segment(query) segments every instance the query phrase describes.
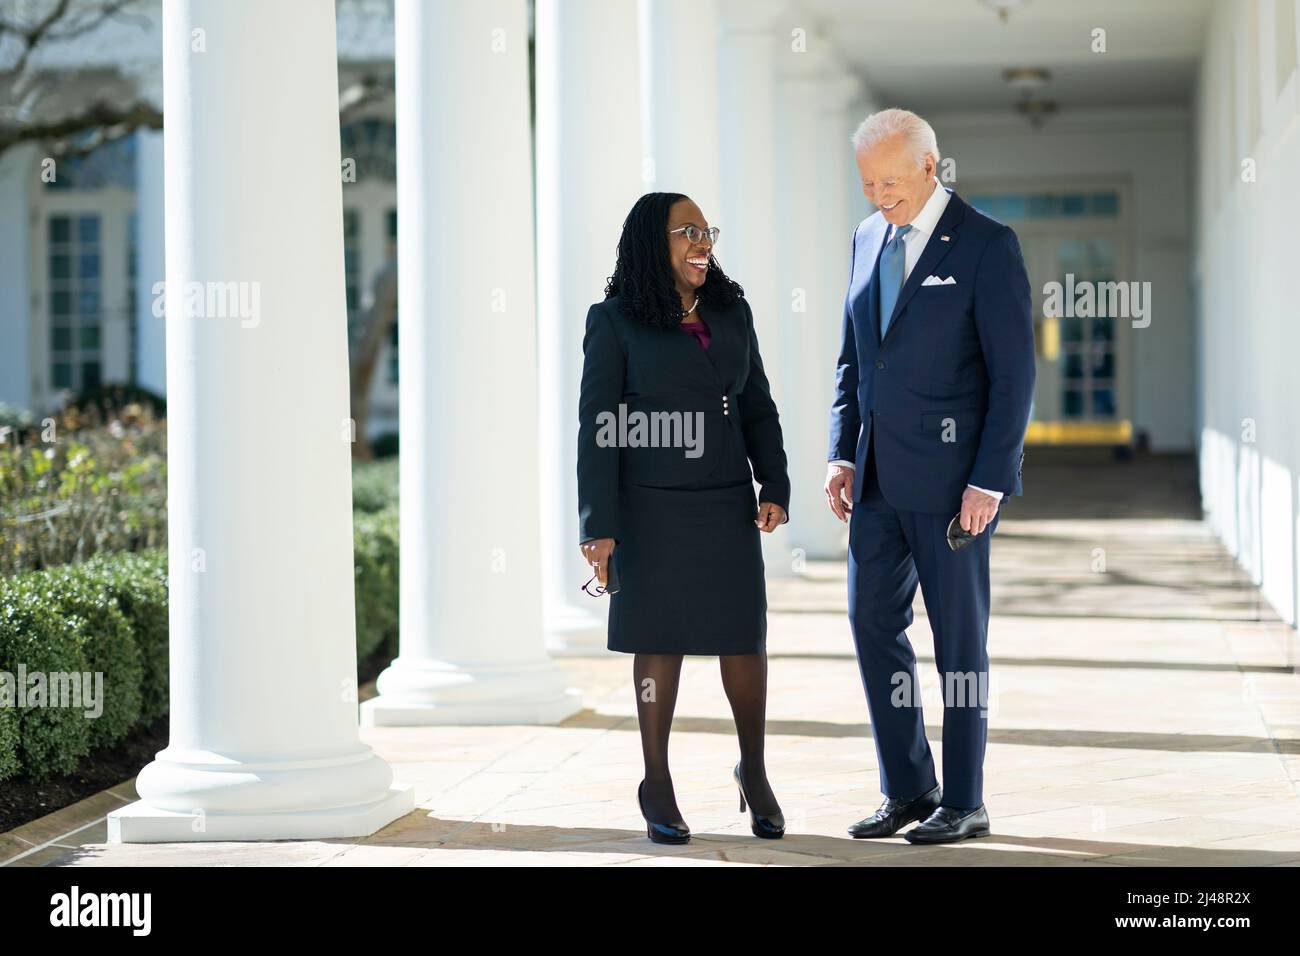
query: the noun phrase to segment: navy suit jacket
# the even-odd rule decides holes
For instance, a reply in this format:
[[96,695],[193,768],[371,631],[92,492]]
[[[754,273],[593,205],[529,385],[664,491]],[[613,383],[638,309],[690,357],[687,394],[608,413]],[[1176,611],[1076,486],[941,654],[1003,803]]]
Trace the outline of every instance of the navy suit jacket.
[[[842,345],[837,363],[828,460],[855,461],[854,501],[861,501],[866,454],[874,435],[876,471],[882,495],[894,509],[955,515],[967,483],[1013,496],[1021,493],[1020,470],[1035,381],[1035,357],[1030,288],[1017,237],[1011,228],[977,211],[952,190],[948,204],[902,289],[884,339],[880,338],[878,263],[889,225],[879,211],[861,222],[854,232],[851,277],[844,305]],[[955,284],[922,285],[930,275],[955,278]]]
[[[590,307],[583,341],[584,361],[580,388],[577,463],[579,543],[595,538],[620,538],[619,482],[668,488],[707,479],[736,482],[758,479],[761,500],[778,504],[788,512],[791,491],[779,417],[762,364],[750,306],[744,298],[703,315],[712,336],[707,351],[684,329],[650,327],[632,318],[616,295]],[[621,402],[628,412],[663,413],[702,414],[703,431],[699,457],[687,457],[682,447],[631,447],[601,443],[599,413],[617,414]]]

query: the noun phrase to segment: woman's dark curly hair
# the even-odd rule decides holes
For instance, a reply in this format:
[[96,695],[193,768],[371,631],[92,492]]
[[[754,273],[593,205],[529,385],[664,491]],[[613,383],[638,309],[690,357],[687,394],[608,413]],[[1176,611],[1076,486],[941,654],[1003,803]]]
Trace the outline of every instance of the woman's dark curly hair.
[[[685,314],[670,265],[667,229],[672,205],[688,196],[672,192],[653,192],[640,196],[625,220],[618,245],[615,269],[605,288],[605,299],[619,294],[632,317],[648,325],[669,328],[679,326]],[[698,293],[700,304],[718,306],[730,305],[743,295],[743,288],[724,273],[710,250],[707,276]]]

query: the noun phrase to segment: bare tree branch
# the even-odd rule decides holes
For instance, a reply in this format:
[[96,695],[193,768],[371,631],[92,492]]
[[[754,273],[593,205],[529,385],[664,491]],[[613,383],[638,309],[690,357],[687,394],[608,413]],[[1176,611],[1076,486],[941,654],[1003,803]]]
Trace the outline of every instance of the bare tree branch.
[[103,0],[98,4],[79,3],[74,7],[70,0],[57,0],[46,15],[29,24],[21,24],[13,20],[0,19],[0,39],[9,34],[19,40],[20,50],[17,61],[5,68],[22,77],[34,53],[43,45],[69,41],[94,31],[107,21],[136,8],[143,8],[143,0]]
[[91,104],[79,112],[53,120],[13,124],[0,124],[0,154],[23,142],[37,141],[46,143],[51,156],[73,156],[84,155],[105,144],[128,136],[140,128],[162,129],[162,113],[147,101],[138,101],[123,108],[100,102]]
[[363,461],[373,458],[373,450],[367,435],[367,429],[370,412],[370,395],[374,374],[385,343],[389,341],[392,327],[397,317],[397,260],[390,257],[375,277],[373,284],[373,300],[358,342],[351,349],[350,374],[351,411],[356,430],[356,440],[353,445],[353,456]]

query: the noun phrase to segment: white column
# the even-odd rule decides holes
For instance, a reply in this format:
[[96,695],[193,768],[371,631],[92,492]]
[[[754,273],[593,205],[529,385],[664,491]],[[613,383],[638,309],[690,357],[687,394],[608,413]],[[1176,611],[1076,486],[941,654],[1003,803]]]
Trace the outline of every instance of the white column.
[[163,281],[165,272],[164,243],[164,137],[161,131],[143,129],[137,132],[136,215],[136,304],[137,380],[139,385],[159,395],[166,395],[166,357],[165,320],[154,314],[157,284]]
[[[646,190],[684,193],[691,197],[710,221],[720,216],[721,192],[718,160],[720,149],[717,74],[718,0],[639,0],[642,113]],[[621,38],[609,37],[608,42],[621,46]]]
[[852,247],[854,226],[865,217],[868,208],[849,139],[862,116],[854,120],[848,109],[861,95],[861,84],[855,75],[833,69],[822,77],[816,107],[816,151],[822,166],[815,195],[816,208],[820,209],[818,243],[828,254],[821,257],[824,311],[811,326],[817,330],[820,355],[808,391],[813,399],[820,451],[814,470],[818,484],[818,514],[807,545],[810,557],[840,558],[848,552],[848,526],[832,515],[821,487],[826,479],[826,458],[831,430],[831,404],[835,398],[835,369],[844,327],[844,295],[849,286],[849,258]]
[[824,102],[828,94],[838,99],[844,95],[821,36],[809,36],[807,52],[781,56],[778,86],[779,122],[783,137],[778,155],[779,196],[777,206],[781,250],[778,271],[784,303],[783,311],[788,419],[787,453],[791,461],[792,515],[797,507],[802,518],[791,522],[791,547],[808,558],[841,558],[844,554],[848,528],[829,511],[823,490],[829,437],[829,414],[832,400],[838,336],[842,323],[844,288],[830,288],[828,257],[836,257],[848,265],[850,235],[837,236],[827,222],[841,223],[844,216],[833,199],[826,179],[837,145],[828,142]]
[[[778,263],[776,154],[777,144],[775,69],[776,26],[786,6],[782,1],[730,0],[722,5],[718,57],[721,176],[721,214],[713,220],[723,229],[715,255],[727,273],[744,287],[754,318],[765,370],[785,429],[790,427],[791,406],[787,404],[782,318],[785,304],[777,278]],[[791,549],[789,524],[761,536],[766,574],[768,578],[793,576],[797,564]],[[789,459],[790,471],[809,467],[808,463]],[[792,523],[807,517],[792,511]]]
[[588,597],[578,587],[591,573],[578,548],[576,469],[577,415],[586,314],[590,305],[604,298],[604,286],[615,265],[615,249],[624,219],[642,191],[637,47],[637,0],[538,0],[535,13],[536,73],[539,380],[543,599],[548,648],[554,653],[605,653],[608,600]]
[[[33,404],[31,358],[31,288],[29,274],[31,259],[30,198],[40,170],[37,164],[38,148],[33,144],[24,144],[8,150],[0,159],[0,344],[0,402],[30,409]],[[37,250],[37,262],[45,263],[44,250]]]
[[[108,816],[109,840],[128,842],[328,838],[368,834],[413,808],[412,787],[393,785],[392,769],[359,739],[356,694],[349,430],[334,5],[329,1],[271,5],[244,0],[177,0],[164,6],[163,31],[166,191],[169,418],[170,742],[136,779],[141,800]],[[195,315],[186,290],[225,294],[225,305]]]
[[[578,710],[581,702],[566,691],[564,674],[544,651],[539,560],[538,428],[532,191],[527,68],[528,30],[525,0],[398,0],[395,18],[399,236],[401,459],[401,654],[378,679],[379,697],[363,704],[363,721],[376,724],[541,723],[560,721]],[[577,240],[589,254],[595,245],[586,235]]]

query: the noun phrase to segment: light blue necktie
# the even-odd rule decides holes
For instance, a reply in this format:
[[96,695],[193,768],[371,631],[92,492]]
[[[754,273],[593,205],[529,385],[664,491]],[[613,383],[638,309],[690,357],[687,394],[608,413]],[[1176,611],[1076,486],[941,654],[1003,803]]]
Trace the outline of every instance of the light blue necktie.
[[903,238],[912,228],[911,224],[896,227],[894,235],[886,245],[881,257],[880,268],[880,316],[882,341],[887,331],[895,305],[903,285],[905,268],[905,248]]

